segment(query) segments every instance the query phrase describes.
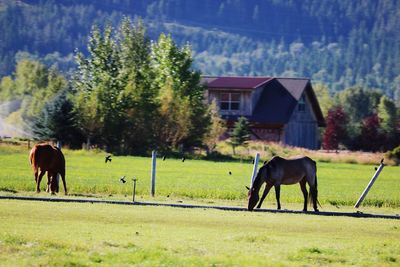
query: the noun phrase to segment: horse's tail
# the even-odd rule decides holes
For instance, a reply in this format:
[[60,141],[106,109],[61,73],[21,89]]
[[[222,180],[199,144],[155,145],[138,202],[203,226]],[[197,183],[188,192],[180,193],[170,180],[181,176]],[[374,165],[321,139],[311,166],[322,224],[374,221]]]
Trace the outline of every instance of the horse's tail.
[[30,160],[31,165],[34,171],[36,171],[38,168],[38,164],[37,159],[38,155],[37,155],[39,151],[37,148],[37,146],[34,146],[31,151],[30,154],[29,158]]
[[310,204],[313,203],[315,196],[315,200],[318,205],[322,208],[321,204],[319,202],[317,197],[318,195],[318,189],[317,174],[316,163],[317,162],[313,161],[314,165],[315,178],[314,183],[314,187],[311,187],[310,185],[309,196],[309,202]]

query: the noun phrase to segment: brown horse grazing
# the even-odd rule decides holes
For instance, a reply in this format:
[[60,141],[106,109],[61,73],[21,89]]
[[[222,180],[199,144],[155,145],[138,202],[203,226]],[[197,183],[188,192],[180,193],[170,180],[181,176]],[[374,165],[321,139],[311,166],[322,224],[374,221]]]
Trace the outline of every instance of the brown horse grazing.
[[307,182],[311,190],[310,191],[309,197],[312,201],[314,210],[318,211],[317,205],[318,201],[317,198],[318,192],[317,187],[316,162],[308,157],[301,157],[294,159],[285,159],[278,156],[275,156],[268,162],[261,167],[258,172],[251,188],[249,188],[248,197],[248,210],[252,211],[256,205],[259,199],[259,191],[263,183],[266,183],[265,189],[257,208],[261,207],[262,203],[270,190],[274,185],[276,195],[277,205],[277,209],[281,210],[280,199],[280,184],[288,185],[300,183],[300,187],[304,197],[304,206],[303,211],[307,211],[307,202],[308,194],[306,186]]
[[[40,183],[46,171],[47,171],[48,181],[46,192],[50,192],[49,191],[53,194],[58,191],[56,179],[57,174],[61,174],[60,175],[63,181],[64,191],[67,196],[67,190],[65,178],[65,159],[63,154],[60,149],[54,146],[47,144],[36,144],[32,149],[30,153],[30,162],[32,166],[35,177],[36,185],[36,192],[39,193],[40,191]],[[40,168],[40,173],[38,176],[39,170]]]

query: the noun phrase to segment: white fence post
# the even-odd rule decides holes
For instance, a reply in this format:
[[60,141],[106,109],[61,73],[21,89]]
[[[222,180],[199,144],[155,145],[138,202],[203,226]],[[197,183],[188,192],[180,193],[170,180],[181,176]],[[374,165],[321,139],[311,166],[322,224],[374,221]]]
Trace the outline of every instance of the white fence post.
[[260,156],[261,155],[257,152],[255,156],[253,168],[251,180],[250,187],[251,189],[253,185],[253,182],[257,173],[258,168],[258,164]]
[[361,203],[364,199],[368,193],[375,181],[378,177],[384,166],[383,160],[382,158],[381,162],[380,166],[379,166],[374,175],[371,179],[367,186],[361,195],[354,207],[354,208],[358,208]]
[[157,154],[155,150],[153,150],[152,153],[152,161],[151,178],[151,196],[154,197],[155,193],[155,186],[156,170],[156,154]]

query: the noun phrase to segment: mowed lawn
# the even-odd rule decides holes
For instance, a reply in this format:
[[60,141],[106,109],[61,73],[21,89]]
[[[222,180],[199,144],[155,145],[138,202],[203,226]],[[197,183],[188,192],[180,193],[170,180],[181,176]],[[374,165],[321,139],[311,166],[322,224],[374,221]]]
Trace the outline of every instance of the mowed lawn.
[[[162,158],[163,154],[158,156],[157,163],[156,188],[156,196],[166,199],[217,200],[232,200],[241,205],[246,205],[247,193],[245,186],[249,184],[253,166],[250,162],[217,162],[201,160],[184,160],[167,158],[164,162]],[[106,154],[102,152],[93,152],[64,150],[67,164],[67,184],[71,197],[89,194],[95,194],[104,197],[118,197],[126,200],[131,199],[132,191],[132,178],[137,178],[137,195],[139,199],[148,198],[150,190],[151,157],[113,156],[111,163],[104,163]],[[317,162],[318,173],[319,199],[322,205],[347,206],[353,206],[375,172],[374,166],[354,164]],[[0,194],[8,194],[15,191],[19,194],[34,194],[35,183],[28,159],[29,149],[12,149],[8,147],[0,147]],[[365,200],[362,206],[384,206],[396,209],[400,209],[400,167],[386,166]],[[303,197],[298,185],[282,186],[281,193],[282,208],[287,208],[289,203],[296,203],[295,207],[302,208]],[[275,197],[273,189],[262,207],[269,208],[275,208]],[[43,178],[41,189],[45,189],[47,178]],[[126,183],[119,182],[121,176],[126,176]],[[48,196],[42,192],[39,196]]]
[[338,217],[323,217],[300,214],[281,214],[223,211],[207,209],[189,209],[162,207],[125,206],[101,204],[54,203],[11,200],[0,200],[0,266],[162,266],[332,266],[345,265],[368,266],[398,266],[400,262],[400,221],[384,219],[365,219]]

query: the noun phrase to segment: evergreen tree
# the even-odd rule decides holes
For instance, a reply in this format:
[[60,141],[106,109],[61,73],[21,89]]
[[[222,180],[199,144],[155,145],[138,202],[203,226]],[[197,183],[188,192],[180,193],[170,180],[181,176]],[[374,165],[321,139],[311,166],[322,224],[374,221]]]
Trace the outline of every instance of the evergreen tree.
[[231,132],[230,135],[230,142],[232,146],[234,155],[235,153],[235,148],[238,146],[246,144],[247,141],[250,140],[250,128],[248,120],[244,117],[243,116],[239,118],[237,122],[235,122],[234,127]]
[[68,145],[73,148],[78,148],[81,144],[83,140],[81,134],[77,128],[75,122],[75,114],[73,110],[72,102],[68,99],[66,91],[63,92],[54,97],[54,99],[48,101],[43,109],[35,119],[32,124],[33,133],[36,139],[43,140],[56,140]]

